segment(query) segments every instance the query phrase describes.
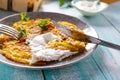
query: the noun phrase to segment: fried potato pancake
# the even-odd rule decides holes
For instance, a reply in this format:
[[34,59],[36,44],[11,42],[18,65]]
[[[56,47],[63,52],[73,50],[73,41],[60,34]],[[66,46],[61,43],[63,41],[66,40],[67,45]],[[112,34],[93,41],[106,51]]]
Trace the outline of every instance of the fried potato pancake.
[[[24,21],[20,20],[20,21],[14,23],[12,27],[16,29],[16,31],[19,27],[20,28],[26,32],[26,36],[23,37],[18,39],[19,40],[14,40],[14,39],[8,36],[3,34],[1,35],[0,36],[0,44],[2,47],[2,49],[0,49],[0,53],[6,57],[7,58],[16,62],[24,64],[28,64],[29,66],[30,62],[31,58],[32,58],[32,54],[29,46],[27,42],[26,44],[26,39],[30,39],[32,40],[35,36],[49,32],[51,32],[56,35],[61,37],[62,40],[57,40],[53,42],[48,43],[47,47],[50,48],[54,49],[58,50],[56,49],[65,50],[69,50],[73,52],[76,52],[81,53],[85,51],[85,48],[87,41],[84,35],[81,36],[82,41],[79,41],[74,39],[67,36],[63,33],[61,33],[53,23],[49,20],[49,22],[45,25],[47,28],[48,29],[43,29],[43,28],[38,26],[41,21],[45,19],[39,19],[39,18],[34,20]],[[58,23],[67,27],[70,27],[83,33],[84,34],[82,30],[78,29],[74,24],[64,21],[62,21],[58,22]],[[42,65],[48,63],[44,61],[40,61],[34,64]],[[76,38],[76,35],[72,35],[75,36]]]

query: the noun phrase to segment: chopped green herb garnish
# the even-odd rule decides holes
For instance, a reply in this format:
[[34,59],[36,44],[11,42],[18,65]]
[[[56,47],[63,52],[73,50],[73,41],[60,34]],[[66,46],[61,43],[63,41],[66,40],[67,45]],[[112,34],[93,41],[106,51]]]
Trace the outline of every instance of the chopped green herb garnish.
[[[59,0],[59,5],[61,8],[64,4],[65,6],[63,7],[66,8],[72,8],[73,7],[70,2],[69,0]],[[65,3],[66,3],[67,4],[65,4]]]
[[31,19],[27,17],[26,14],[27,13],[23,13],[19,16],[21,16],[21,20],[24,21],[29,21]]
[[59,5],[62,6],[64,5],[65,1],[63,0],[59,0]]
[[17,29],[19,33],[18,36],[20,38],[27,36],[26,33],[26,31],[21,29],[19,26]]
[[46,24],[49,22],[49,19],[44,19],[37,25],[40,27],[44,30],[48,29],[47,28]]
[[18,33],[19,32],[22,30],[19,26],[17,29]]

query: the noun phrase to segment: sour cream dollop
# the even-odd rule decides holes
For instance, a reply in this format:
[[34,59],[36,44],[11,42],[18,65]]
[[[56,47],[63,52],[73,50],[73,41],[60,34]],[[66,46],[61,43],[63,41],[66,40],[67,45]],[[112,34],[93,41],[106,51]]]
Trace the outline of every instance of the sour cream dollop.
[[60,61],[65,58],[75,53],[73,52],[72,52],[69,50],[57,50],[49,48],[46,47],[47,44],[51,41],[53,41],[57,39],[61,39],[61,38],[57,36],[50,32],[48,33],[42,34],[37,36],[31,40],[27,40],[29,41],[29,45],[31,49],[32,54],[32,58],[30,62],[30,64],[32,64],[38,61],[50,61],[59,60]]
[[84,11],[94,13],[94,12],[98,12],[106,8],[107,6],[107,4],[102,2],[101,1],[99,5],[98,2],[98,0],[96,1],[79,1],[75,3],[75,6],[80,9]]

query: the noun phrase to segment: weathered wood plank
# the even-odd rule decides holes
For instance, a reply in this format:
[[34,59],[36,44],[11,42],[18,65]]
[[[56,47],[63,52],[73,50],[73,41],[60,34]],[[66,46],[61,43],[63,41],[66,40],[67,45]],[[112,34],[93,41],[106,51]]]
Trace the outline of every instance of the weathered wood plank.
[[[116,58],[115,60],[116,56],[117,55],[113,56],[114,52],[113,51],[111,52],[112,49],[109,49],[105,47],[103,47],[99,46],[102,48],[98,48],[92,56],[96,62],[96,65],[97,63],[99,67],[107,79],[108,80],[119,80],[120,78],[119,73],[120,75],[120,66],[116,60]],[[104,52],[103,48],[106,49]],[[116,52],[119,53],[120,53],[120,52]],[[118,55],[119,56],[120,58],[120,55]]]
[[44,71],[46,80],[106,80],[104,77],[104,76],[100,71],[96,65],[94,61],[91,57],[91,56],[82,61],[72,65],[57,69],[46,70]]
[[9,66],[8,66],[4,64],[0,63],[0,80],[44,80],[41,70],[36,70],[24,69],[16,68]]
[[[96,54],[94,54],[92,55],[94,59],[100,68],[101,70],[108,80],[119,80],[120,78],[119,73],[120,75],[120,65],[119,65],[120,63],[118,58],[115,57],[120,57],[120,51],[119,51],[105,47],[101,46],[101,49],[96,50]],[[86,21],[95,28],[95,29],[98,33],[101,39],[103,39],[107,41],[115,43],[120,45],[120,33],[106,20],[107,19],[103,17],[105,16],[99,15],[96,16],[92,18],[88,18],[82,17],[82,19]]]
[[119,2],[111,4],[108,8],[108,9],[103,12],[103,15],[113,24],[116,29],[120,32],[120,0]]
[[[111,4],[108,9],[104,11],[102,15],[103,15],[110,24],[114,26],[113,27],[120,33],[120,19],[119,21],[120,13],[120,0],[119,2]],[[110,53],[111,52],[113,53],[109,56],[110,60],[108,60],[106,64],[109,64],[110,67],[108,67],[109,72],[110,71],[109,75],[110,74],[113,80],[119,80],[120,78],[119,76],[120,72],[120,51],[115,50],[113,49],[109,49]],[[114,35],[113,39],[116,40],[113,42],[117,42],[115,43],[120,44],[120,41],[119,43],[120,39],[119,39],[115,37],[119,37],[119,35]]]

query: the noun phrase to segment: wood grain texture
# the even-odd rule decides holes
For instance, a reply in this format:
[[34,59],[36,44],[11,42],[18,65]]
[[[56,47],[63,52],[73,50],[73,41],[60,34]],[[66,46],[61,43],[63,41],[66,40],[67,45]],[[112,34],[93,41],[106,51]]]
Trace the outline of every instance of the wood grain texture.
[[44,72],[46,80],[106,80],[104,77],[104,76],[96,65],[92,58],[91,57],[91,56],[87,58],[82,61],[72,65],[57,69],[45,70]]
[[[93,54],[93,58],[96,62],[96,63],[99,67],[101,71],[105,76],[106,79],[109,80],[119,80],[120,78],[119,73],[120,75],[120,67],[117,63],[115,59],[117,57],[113,57],[113,54],[115,53],[111,52],[112,51],[108,49],[104,47],[105,48],[101,47],[99,48],[95,51],[95,54]],[[103,50],[104,49],[106,50]]]
[[108,8],[108,9],[103,12],[103,14],[108,20],[108,22],[109,20],[111,24],[112,23],[116,29],[120,32],[120,0],[119,2],[111,4]]
[[5,65],[5,64],[0,63],[0,80],[44,80],[41,70],[35,70],[25,69],[17,68]]
[[[105,47],[101,46],[101,50],[99,47],[96,51],[97,51],[96,54],[94,54],[92,55],[94,59],[105,76],[108,80],[119,80],[120,78],[119,73],[120,75],[120,61],[119,63],[120,59],[119,61],[120,57],[120,51],[119,51]],[[94,28],[98,33],[100,38],[110,42],[112,42],[120,45],[120,33],[112,26],[114,25],[110,25],[112,24],[108,22],[110,21],[107,21],[105,17],[101,15],[96,15],[96,16],[92,18],[88,18],[82,17],[81,18],[86,21],[92,26],[94,27]],[[119,59],[117,58],[118,56],[119,58]]]

